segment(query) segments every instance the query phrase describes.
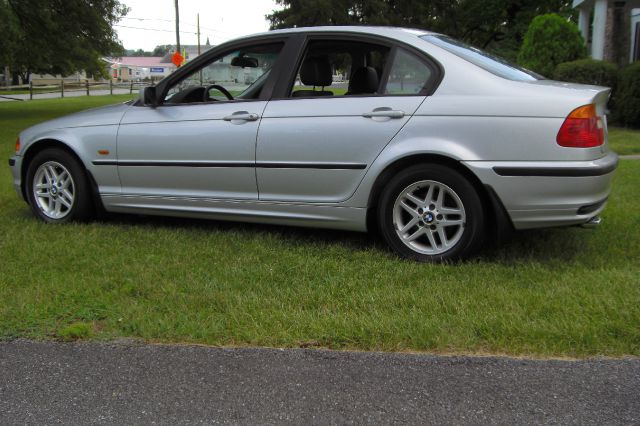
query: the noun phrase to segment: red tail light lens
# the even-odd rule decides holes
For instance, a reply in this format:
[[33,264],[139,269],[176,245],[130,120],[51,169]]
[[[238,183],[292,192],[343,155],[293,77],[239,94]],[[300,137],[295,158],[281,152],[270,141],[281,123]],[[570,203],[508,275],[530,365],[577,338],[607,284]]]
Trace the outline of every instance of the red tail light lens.
[[566,147],[587,148],[601,146],[604,142],[604,126],[602,118],[597,115],[595,104],[588,104],[580,107],[572,111],[565,120],[560,129],[557,136],[557,143],[561,146]]
[[20,141],[19,136],[16,140],[15,147],[15,152],[18,153],[20,149]]

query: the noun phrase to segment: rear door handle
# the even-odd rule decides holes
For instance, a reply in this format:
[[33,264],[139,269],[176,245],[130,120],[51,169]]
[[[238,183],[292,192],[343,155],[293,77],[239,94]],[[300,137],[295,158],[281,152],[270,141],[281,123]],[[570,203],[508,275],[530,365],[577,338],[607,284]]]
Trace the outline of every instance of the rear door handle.
[[246,111],[237,111],[230,115],[223,118],[223,120],[232,122],[235,121],[256,121],[259,119],[259,115],[254,113],[250,113]]
[[399,119],[404,117],[405,115],[404,111],[398,110],[393,110],[387,107],[383,107],[381,108],[377,108],[370,112],[362,114],[363,117],[368,118],[382,118]]

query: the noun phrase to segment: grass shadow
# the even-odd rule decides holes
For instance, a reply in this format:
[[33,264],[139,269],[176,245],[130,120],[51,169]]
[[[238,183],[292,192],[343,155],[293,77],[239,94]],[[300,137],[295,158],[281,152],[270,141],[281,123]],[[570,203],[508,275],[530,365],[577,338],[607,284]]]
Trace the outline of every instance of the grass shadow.
[[[341,246],[349,250],[365,251],[373,249],[389,256],[395,257],[377,231],[366,233],[338,230],[277,225],[206,219],[111,213],[104,213],[92,223],[119,226],[143,227],[151,229],[158,228],[191,231],[234,233],[248,238],[257,235],[271,236],[288,243],[300,245],[329,246]],[[585,251],[591,238],[592,230],[571,227],[542,229],[515,232],[503,241],[493,241],[489,235],[484,246],[473,260],[488,263],[511,265],[527,262],[545,263],[564,262],[570,264],[584,257]],[[17,215],[20,220],[36,220],[27,206],[15,210],[12,214]]]
[[560,228],[551,228],[516,231],[504,241],[497,243],[489,242],[480,254],[479,260],[489,262],[509,265],[527,262],[549,263],[559,261],[569,263],[582,258],[592,231],[584,229],[564,227]]
[[[151,216],[128,214],[115,214],[109,213],[100,220],[105,223],[130,226],[141,226],[153,228],[161,227],[174,229],[199,230],[206,232],[231,232],[249,235],[261,234],[274,236],[285,241],[300,244],[329,245],[341,245],[352,250],[361,250],[374,249],[392,255],[385,243],[377,232],[363,233],[337,230],[239,222],[203,219]],[[582,256],[592,231],[576,228],[550,228],[515,232],[504,241],[494,242],[489,238],[475,260],[483,262],[510,265],[529,261],[541,263],[556,262],[560,261],[570,263]]]
[[108,213],[99,219],[99,222],[115,225],[140,226],[155,228],[161,227],[170,229],[199,230],[206,232],[232,232],[252,236],[259,234],[275,236],[280,239],[298,244],[312,243],[316,245],[331,245],[338,244],[354,250],[365,250],[371,248],[386,249],[385,244],[376,233],[365,233],[350,231],[303,227],[216,220],[212,219],[187,218]]

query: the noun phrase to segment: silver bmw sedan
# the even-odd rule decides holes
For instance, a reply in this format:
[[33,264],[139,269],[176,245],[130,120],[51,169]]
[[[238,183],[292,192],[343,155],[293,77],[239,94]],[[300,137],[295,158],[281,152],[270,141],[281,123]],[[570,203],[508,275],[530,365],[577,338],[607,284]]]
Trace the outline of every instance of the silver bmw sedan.
[[444,261],[467,258],[503,230],[599,223],[618,158],[608,147],[605,111],[610,89],[552,81],[443,35],[417,30],[371,27],[319,27],[282,30],[241,38],[213,48],[153,86],[142,90],[138,101],[81,112],[31,127],[20,134],[14,156],[9,160],[17,193],[27,201],[36,216],[49,224],[88,219],[99,209],[116,212],[194,217],[362,231],[378,229],[389,246],[401,256],[420,261]]

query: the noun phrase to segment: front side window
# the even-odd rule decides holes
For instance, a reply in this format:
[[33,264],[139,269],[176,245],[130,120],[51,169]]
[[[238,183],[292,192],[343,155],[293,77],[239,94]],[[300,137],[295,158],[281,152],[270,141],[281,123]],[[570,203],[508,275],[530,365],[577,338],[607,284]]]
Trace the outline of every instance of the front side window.
[[165,97],[165,104],[182,104],[208,102],[258,99],[263,86],[283,46],[283,43],[273,43],[233,50],[215,58],[205,66],[193,72],[172,86]]

